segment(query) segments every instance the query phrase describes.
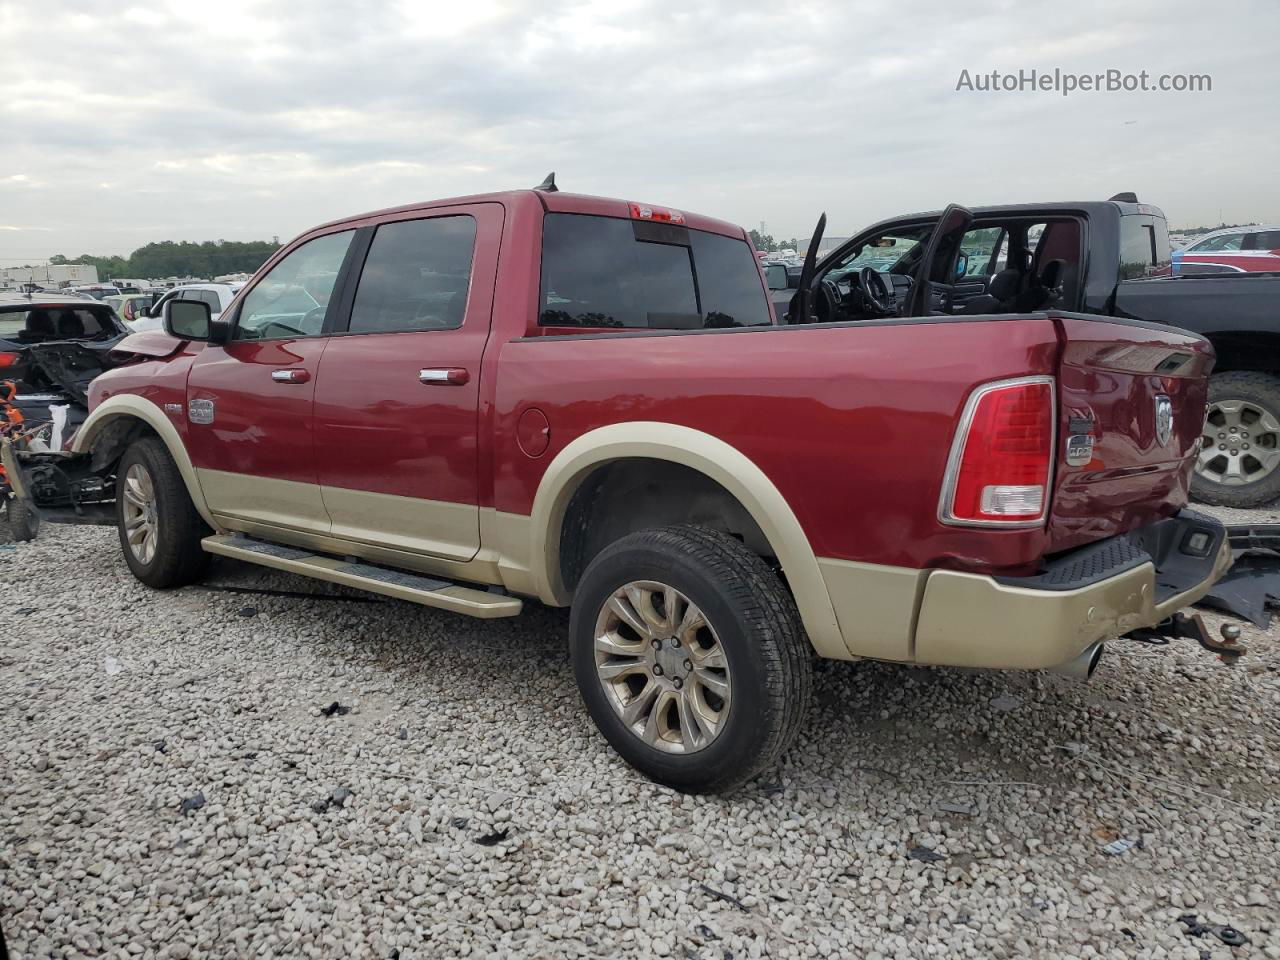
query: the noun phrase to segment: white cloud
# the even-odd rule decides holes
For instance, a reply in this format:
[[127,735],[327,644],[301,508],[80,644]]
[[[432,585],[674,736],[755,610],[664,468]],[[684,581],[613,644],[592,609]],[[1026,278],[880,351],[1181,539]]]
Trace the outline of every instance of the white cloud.
[[[1088,0],[1040,15],[1024,3],[958,7],[944,0],[891,4],[829,0],[762,5],[713,0],[694,5],[645,0],[525,4],[495,0],[348,3],[228,0],[215,6],[187,0],[124,7],[102,0],[52,0],[5,8],[6,57],[0,119],[6,145],[0,168],[6,220],[44,228],[35,239],[5,229],[0,252],[125,253],[147,240],[287,236],[336,216],[422,199],[532,185],[553,168],[563,188],[647,200],[802,236],[823,208],[838,234],[885,216],[944,205],[1104,197],[1126,188],[1164,207],[1176,223],[1280,218],[1280,193],[1267,162],[1277,151],[1271,100],[1280,72],[1270,41],[1280,23],[1280,6],[1266,0],[1239,0],[1229,18],[1213,7],[1136,1],[1124,7]],[[1034,68],[1092,72],[1109,68],[1214,74],[1214,92],[1204,96],[956,93],[959,71]],[[125,60],[104,71],[105,51],[121,51]],[[57,70],[50,70],[46,51],[57,47]]]

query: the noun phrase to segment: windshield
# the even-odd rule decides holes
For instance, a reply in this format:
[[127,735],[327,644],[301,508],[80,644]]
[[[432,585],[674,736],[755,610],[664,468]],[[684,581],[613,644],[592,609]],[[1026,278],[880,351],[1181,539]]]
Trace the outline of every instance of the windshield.
[[921,244],[932,229],[931,225],[924,225],[917,228],[900,230],[872,237],[846,254],[826,275],[835,279],[868,267],[882,273],[889,272]]

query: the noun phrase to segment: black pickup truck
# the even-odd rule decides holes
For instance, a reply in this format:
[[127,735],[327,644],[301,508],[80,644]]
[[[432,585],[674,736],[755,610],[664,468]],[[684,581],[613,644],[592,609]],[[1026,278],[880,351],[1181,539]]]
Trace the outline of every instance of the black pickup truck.
[[[764,267],[779,319],[788,322],[836,322],[928,313],[944,315],[1026,313],[1050,308],[1157,322],[1190,330],[1207,338],[1218,352],[1200,454],[1193,481],[1193,495],[1203,503],[1252,508],[1280,499],[1280,273],[1172,276],[1166,219],[1162,211],[1127,194],[1109,200],[948,209],[888,219],[866,228],[817,262],[807,261],[803,269],[775,263]],[[952,235],[956,252],[945,272],[923,279],[918,274],[927,248],[938,243],[940,234]]]

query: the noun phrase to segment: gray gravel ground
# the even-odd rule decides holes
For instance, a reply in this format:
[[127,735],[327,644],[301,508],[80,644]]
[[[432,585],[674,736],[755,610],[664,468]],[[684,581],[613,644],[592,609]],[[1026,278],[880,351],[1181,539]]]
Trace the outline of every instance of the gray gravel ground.
[[[518,620],[484,623],[387,600],[368,603],[145,589],[128,574],[112,530],[46,527],[39,541],[0,552],[8,609],[0,651],[0,920],[15,957],[491,957],[1073,957],[1280,958],[1280,722],[1280,631],[1245,630],[1252,654],[1233,667],[1196,648],[1114,644],[1091,685],[1043,675],[827,663],[819,669],[816,707],[797,747],[764,779],[727,798],[688,798],[644,781],[608,750],[579,705],[565,650],[566,615],[536,608]],[[326,585],[220,561],[209,582],[336,593]],[[1185,913],[1242,931],[1246,946],[1186,936]],[[1142,843],[1113,856],[1102,845],[1119,837]],[[335,700],[352,712],[322,715]]]

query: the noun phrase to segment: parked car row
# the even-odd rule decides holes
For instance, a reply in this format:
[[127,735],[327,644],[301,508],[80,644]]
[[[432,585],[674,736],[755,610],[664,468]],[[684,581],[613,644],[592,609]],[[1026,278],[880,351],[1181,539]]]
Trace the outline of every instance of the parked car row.
[[1173,252],[1172,257],[1174,275],[1199,275],[1231,273],[1280,272],[1280,226],[1271,225],[1228,228],[1211,232]]

